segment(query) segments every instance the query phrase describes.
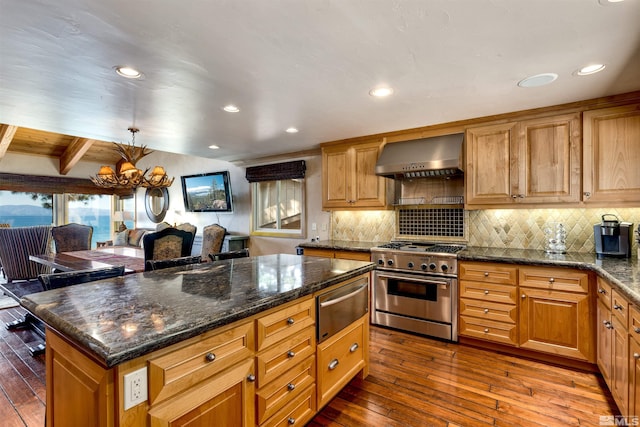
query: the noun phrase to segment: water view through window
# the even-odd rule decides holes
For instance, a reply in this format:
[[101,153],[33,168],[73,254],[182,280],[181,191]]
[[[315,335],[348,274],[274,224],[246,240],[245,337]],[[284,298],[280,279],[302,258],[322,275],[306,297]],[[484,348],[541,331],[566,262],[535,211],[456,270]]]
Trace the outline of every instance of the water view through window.
[[[92,247],[96,247],[96,242],[111,240],[111,196],[103,195],[84,195],[66,194],[64,198],[54,197],[50,194],[32,193],[22,193],[7,191],[0,191],[0,223],[7,223],[11,227],[20,227],[40,225],[55,225],[54,212],[63,212],[66,220],[62,218],[57,221],[59,225],[72,222],[93,226]],[[60,210],[55,205],[57,200],[64,200],[64,206]]]

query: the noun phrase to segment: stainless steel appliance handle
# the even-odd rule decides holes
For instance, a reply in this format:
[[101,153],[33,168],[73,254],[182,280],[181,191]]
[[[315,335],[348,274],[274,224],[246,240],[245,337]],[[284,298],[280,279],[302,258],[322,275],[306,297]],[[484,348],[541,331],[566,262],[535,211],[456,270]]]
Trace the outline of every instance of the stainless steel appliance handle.
[[377,278],[386,279],[391,279],[404,280],[409,279],[414,282],[424,283],[429,284],[439,284],[447,286],[450,285],[450,281],[448,280],[443,281],[431,278],[423,278],[416,276],[396,275],[377,273]]
[[322,308],[330,306],[341,302],[352,297],[366,289],[368,286],[368,284],[364,284],[354,291],[348,294],[341,296],[337,298],[327,300],[321,303],[320,304],[321,309]]

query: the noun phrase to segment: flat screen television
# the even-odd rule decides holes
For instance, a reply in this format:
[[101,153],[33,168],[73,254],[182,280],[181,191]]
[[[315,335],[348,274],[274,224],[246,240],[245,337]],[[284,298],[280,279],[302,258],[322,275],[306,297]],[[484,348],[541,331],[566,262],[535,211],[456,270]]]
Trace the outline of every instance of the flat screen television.
[[221,171],[185,176],[181,177],[185,210],[189,212],[232,212],[232,196],[229,171]]

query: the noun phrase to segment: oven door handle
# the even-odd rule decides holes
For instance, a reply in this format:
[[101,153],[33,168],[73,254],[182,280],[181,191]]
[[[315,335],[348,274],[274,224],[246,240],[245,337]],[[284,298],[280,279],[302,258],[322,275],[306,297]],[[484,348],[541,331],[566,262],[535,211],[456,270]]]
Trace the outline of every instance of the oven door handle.
[[350,298],[367,289],[369,285],[365,283],[365,284],[361,286],[357,289],[354,291],[342,296],[332,299],[327,300],[320,303],[320,307],[322,308],[330,306],[341,302]]
[[406,280],[410,280],[416,282],[428,284],[432,284],[449,286],[451,281],[447,280],[443,281],[432,279],[426,279],[413,276],[397,275],[393,275],[387,274],[377,273],[377,277],[381,279],[389,279]]

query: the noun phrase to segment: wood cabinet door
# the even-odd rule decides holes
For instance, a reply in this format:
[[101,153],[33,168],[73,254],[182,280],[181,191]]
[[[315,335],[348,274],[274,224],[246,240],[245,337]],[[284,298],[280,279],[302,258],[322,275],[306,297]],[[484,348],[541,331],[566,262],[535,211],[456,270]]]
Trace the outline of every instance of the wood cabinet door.
[[629,371],[628,358],[629,338],[627,328],[620,324],[617,318],[612,315],[612,364],[611,377],[609,387],[612,395],[621,413],[625,415],[628,404],[628,397]]
[[386,195],[385,186],[385,178],[375,175],[375,167],[380,151],[380,143],[372,143],[354,146],[354,165],[353,186],[355,194],[354,207],[384,207]]
[[581,151],[582,141],[580,115],[576,113],[519,122],[517,126],[517,141],[514,154],[518,161],[517,202],[528,203],[579,202],[581,197],[580,189],[581,183]]
[[590,298],[588,294],[579,294],[552,290],[532,289],[520,287],[521,294],[519,323],[520,333],[520,347],[595,363],[595,338],[593,333]]
[[597,304],[597,320],[596,324],[597,342],[596,361],[600,371],[607,385],[610,387],[612,363],[612,340],[611,311],[600,299]]
[[635,415],[640,414],[640,343],[633,338],[629,340],[629,387],[628,408],[627,413],[630,415]]
[[584,199],[585,203],[600,202],[635,202],[640,201],[640,146],[640,104],[630,105],[583,112],[584,151],[583,156],[583,183]]
[[352,188],[353,176],[353,153],[346,147],[327,147],[322,149],[323,186],[322,185],[323,199],[323,208],[331,208],[349,206],[354,197]]
[[170,427],[187,425],[193,427],[227,426],[232,427],[253,427],[255,423],[255,398],[254,367],[253,358],[231,368],[210,379],[199,384],[173,398],[152,407],[149,411],[150,427]]
[[514,204],[512,197],[512,184],[517,178],[517,171],[512,169],[516,167],[512,149],[512,141],[515,137],[515,123],[496,125],[468,129],[466,133],[467,153],[465,180],[466,204]]

